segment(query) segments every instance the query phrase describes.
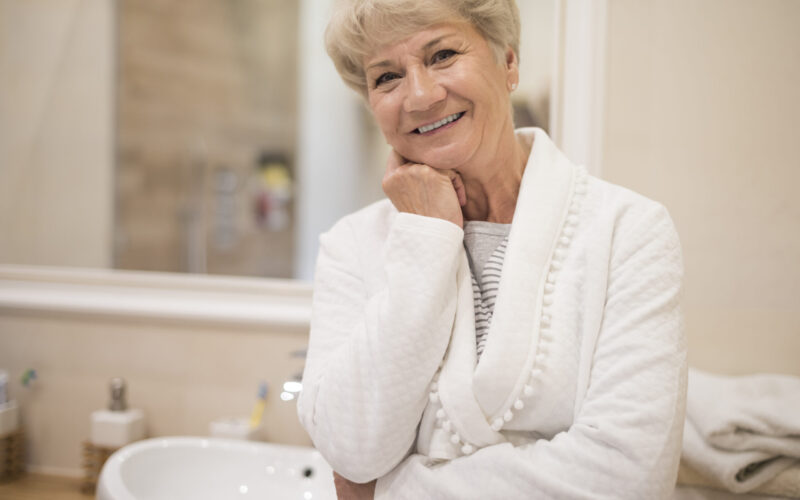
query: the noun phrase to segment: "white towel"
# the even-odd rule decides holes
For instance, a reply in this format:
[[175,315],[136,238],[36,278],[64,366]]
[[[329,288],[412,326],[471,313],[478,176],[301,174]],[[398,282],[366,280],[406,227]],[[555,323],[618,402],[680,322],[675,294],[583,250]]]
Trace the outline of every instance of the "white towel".
[[[742,500],[746,497],[771,498],[800,498],[800,463],[799,463],[782,471],[773,478],[745,494],[738,494],[734,497]],[[726,488],[710,478],[689,467],[686,463],[682,461],[678,475],[677,487],[685,487],[683,491],[689,491],[693,488],[699,488],[708,493],[718,492],[714,498],[730,499],[732,496]],[[676,493],[675,500],[679,497]]]
[[683,460],[699,472],[713,479],[731,491],[740,493],[754,489],[797,462],[800,457],[800,378],[782,375],[755,375],[736,377],[714,375],[690,368],[687,404],[687,414],[683,443]]

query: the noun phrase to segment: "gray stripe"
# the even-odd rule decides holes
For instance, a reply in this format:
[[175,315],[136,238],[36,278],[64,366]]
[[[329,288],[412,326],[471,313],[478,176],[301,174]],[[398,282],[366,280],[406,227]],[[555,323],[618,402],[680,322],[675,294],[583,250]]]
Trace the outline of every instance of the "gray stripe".
[[485,349],[499,286],[508,238],[507,236],[496,248],[484,266],[480,283],[473,274],[472,279],[473,295],[475,314],[476,346],[476,351],[479,359]]

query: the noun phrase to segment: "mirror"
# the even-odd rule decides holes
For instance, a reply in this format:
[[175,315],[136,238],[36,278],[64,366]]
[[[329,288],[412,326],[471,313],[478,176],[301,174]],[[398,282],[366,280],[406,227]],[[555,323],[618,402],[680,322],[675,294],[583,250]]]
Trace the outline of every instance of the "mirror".
[[117,268],[281,277],[291,277],[293,266],[293,185],[297,127],[298,47],[299,3],[295,0],[261,0],[166,2],[159,0],[121,0],[117,5],[116,158],[114,240],[114,264]]
[[[148,0],[36,2],[13,0],[0,3],[2,25],[0,51],[0,231],[0,263],[71,266],[310,279],[318,235],[344,214],[381,197],[380,182],[387,149],[361,99],[343,86],[324,52],[322,36],[330,0],[200,0],[192,2]],[[521,84],[514,98],[517,125],[546,125],[553,63],[555,2],[518,2],[522,17]]]

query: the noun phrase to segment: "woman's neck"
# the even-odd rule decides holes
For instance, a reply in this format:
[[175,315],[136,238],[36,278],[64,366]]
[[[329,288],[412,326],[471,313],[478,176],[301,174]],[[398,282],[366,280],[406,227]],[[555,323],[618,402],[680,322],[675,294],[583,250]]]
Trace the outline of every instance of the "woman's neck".
[[499,144],[497,150],[489,162],[482,165],[471,165],[470,168],[459,169],[467,194],[467,204],[461,208],[465,220],[478,220],[501,223],[510,223],[513,217],[522,177],[530,150],[526,148],[517,140],[513,130],[510,135],[506,134],[506,140]]

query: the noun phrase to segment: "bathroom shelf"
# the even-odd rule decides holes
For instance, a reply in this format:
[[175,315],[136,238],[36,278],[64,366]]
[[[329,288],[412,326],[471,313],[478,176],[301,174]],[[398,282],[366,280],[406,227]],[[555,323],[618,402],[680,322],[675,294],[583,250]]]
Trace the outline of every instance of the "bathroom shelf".
[[288,280],[230,277],[185,275],[165,273],[113,270],[50,268],[7,265],[0,265],[0,312],[122,318],[141,321],[255,328],[263,331],[278,328],[284,331],[307,332],[310,320],[311,284]]
[[21,476],[24,470],[24,434],[22,428],[10,434],[0,437],[0,482],[4,482],[16,479]]

